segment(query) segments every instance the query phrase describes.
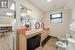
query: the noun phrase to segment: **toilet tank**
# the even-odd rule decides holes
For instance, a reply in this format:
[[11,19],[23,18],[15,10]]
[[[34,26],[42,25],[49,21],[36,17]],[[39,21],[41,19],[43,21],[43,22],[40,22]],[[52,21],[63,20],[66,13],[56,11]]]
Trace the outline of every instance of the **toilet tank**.
[[72,37],[75,41],[75,31],[72,35]]

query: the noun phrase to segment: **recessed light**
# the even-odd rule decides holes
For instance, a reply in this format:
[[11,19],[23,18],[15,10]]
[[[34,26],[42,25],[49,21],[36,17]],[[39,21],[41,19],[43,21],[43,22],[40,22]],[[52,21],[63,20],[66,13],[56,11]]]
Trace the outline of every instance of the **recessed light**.
[[19,7],[22,8],[22,6]]
[[46,1],[51,2],[53,0],[48,0]]

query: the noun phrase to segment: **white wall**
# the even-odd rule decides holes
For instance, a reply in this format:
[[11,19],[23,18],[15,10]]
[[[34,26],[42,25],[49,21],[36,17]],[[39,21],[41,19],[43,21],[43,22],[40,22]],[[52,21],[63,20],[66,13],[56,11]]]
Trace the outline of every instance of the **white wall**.
[[27,1],[29,0],[25,0],[24,3],[25,3],[24,6],[32,10],[32,14],[30,14],[31,18],[33,18],[35,19],[31,21],[32,25],[31,24],[33,31],[35,28],[35,24],[38,20],[39,23],[41,17],[43,16],[42,11],[34,5],[31,3]]
[[72,12],[72,22],[74,22],[75,20],[75,7],[73,7]]
[[[72,13],[71,15],[71,9],[65,9],[61,8],[63,9],[52,10],[48,12],[45,13],[45,27],[49,27],[50,28],[50,32],[49,32],[51,36],[54,36],[60,38],[65,34],[70,33],[69,25],[71,22],[71,17]],[[60,12],[64,13],[62,15],[63,19],[62,17],[62,23],[51,23],[50,21],[49,14],[58,13]]]
[[75,39],[75,7],[73,7],[72,12],[71,22],[70,26],[71,24],[70,28],[72,37]]

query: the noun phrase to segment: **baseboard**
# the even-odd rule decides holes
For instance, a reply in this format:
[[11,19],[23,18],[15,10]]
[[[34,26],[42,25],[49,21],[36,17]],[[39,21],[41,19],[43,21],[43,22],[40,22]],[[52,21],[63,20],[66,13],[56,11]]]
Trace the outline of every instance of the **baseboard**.
[[48,36],[47,38],[43,40],[41,46],[44,47],[45,45],[51,37],[52,36]]
[[60,40],[56,37],[52,36],[49,35],[46,39],[43,40],[41,46],[44,47],[46,43],[47,43],[50,38],[53,38],[57,39],[58,42]]
[[52,38],[57,38],[55,39],[59,40],[59,38],[54,36],[48,35]]

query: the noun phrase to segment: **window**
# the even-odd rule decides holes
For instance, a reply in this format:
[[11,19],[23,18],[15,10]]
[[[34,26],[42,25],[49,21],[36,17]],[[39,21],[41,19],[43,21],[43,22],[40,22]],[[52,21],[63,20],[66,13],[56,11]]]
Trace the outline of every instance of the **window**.
[[62,13],[57,13],[55,14],[51,14],[50,17],[51,23],[61,23],[62,21]]

